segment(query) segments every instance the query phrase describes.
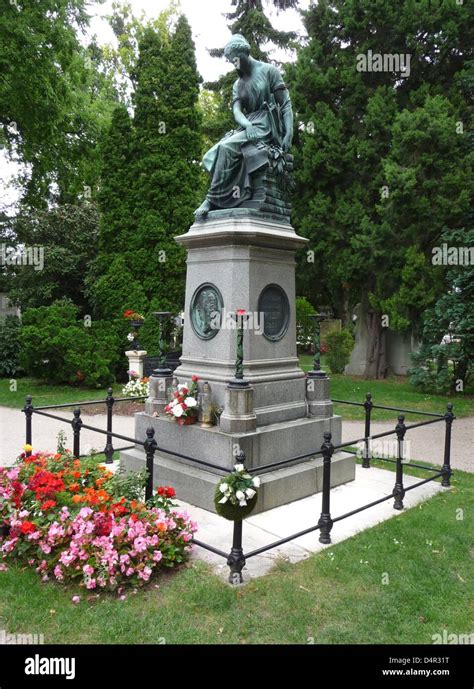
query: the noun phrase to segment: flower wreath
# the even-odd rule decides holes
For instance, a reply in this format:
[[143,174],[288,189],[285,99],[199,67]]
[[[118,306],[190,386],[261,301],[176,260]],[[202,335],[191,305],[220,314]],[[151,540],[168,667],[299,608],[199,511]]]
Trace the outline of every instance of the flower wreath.
[[260,479],[249,474],[243,464],[236,464],[232,473],[219,481],[216,488],[214,502],[217,513],[221,516],[232,521],[240,520],[249,515],[256,505],[258,494],[257,490],[260,485]]

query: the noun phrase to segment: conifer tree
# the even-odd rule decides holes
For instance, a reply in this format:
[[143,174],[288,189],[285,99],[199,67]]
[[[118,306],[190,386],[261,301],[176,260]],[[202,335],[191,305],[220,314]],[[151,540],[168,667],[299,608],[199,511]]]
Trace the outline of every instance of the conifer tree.
[[132,122],[125,107],[116,108],[112,126],[103,148],[102,182],[100,200],[102,215],[100,242],[101,252],[89,277],[89,286],[98,316],[120,320],[124,308],[131,308],[144,313],[148,317],[142,342],[149,351],[156,350],[157,341],[152,310],[180,311],[184,304],[185,270],[185,252],[174,240],[174,236],[186,233],[194,219],[193,212],[199,204],[203,173],[200,163],[202,151],[201,116],[197,106],[200,80],[196,65],[191,29],[185,17],[179,16],[172,31],[163,23],[145,28],[139,42],[139,52],[131,78],[136,88],[133,94],[134,116]]
[[[403,2],[356,0],[325,0],[310,8],[304,18],[309,40],[298,52],[297,64],[287,67],[287,76],[299,124],[294,150],[298,186],[293,198],[294,208],[293,221],[297,230],[310,239],[312,254],[302,253],[298,274],[299,290],[317,304],[331,304],[338,316],[349,317],[350,307],[361,301],[367,306],[369,334],[367,377],[383,377],[387,371],[384,342],[387,324],[397,330],[419,327],[422,312],[436,299],[444,283],[431,263],[431,249],[445,229],[459,228],[468,200],[469,177],[472,169],[465,134],[469,127],[469,106],[461,85],[469,46],[472,42],[471,8],[453,3]],[[368,69],[369,56],[410,56],[409,69]]]

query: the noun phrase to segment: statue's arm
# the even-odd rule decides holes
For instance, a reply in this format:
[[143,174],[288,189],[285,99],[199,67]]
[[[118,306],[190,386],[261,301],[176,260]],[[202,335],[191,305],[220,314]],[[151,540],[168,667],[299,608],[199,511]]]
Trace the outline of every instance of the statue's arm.
[[247,134],[247,138],[250,140],[254,140],[258,137],[258,133],[256,129],[244,114],[241,108],[240,100],[234,100],[233,109],[233,113],[236,123],[246,130]]
[[285,88],[280,88],[273,93],[276,101],[280,106],[284,132],[282,145],[284,150],[288,152],[292,142],[294,129],[294,118],[291,101],[288,90]]

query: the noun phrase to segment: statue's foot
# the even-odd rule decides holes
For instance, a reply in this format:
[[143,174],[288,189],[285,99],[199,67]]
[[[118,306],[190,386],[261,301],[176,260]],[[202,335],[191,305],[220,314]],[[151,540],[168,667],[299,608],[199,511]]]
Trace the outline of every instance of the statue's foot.
[[206,198],[203,202],[196,210],[194,213],[196,218],[203,217],[205,217],[211,209],[211,205],[210,201]]

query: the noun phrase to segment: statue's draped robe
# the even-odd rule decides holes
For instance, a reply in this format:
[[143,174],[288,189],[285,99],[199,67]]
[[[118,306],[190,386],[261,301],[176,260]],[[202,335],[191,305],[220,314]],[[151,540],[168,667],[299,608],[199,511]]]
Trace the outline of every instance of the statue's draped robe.
[[[212,179],[207,197],[213,206],[224,209],[237,207],[252,196],[252,189],[250,175],[268,164],[268,155],[257,146],[258,142],[281,146],[283,133],[281,123],[284,119],[286,109],[291,107],[290,99],[281,75],[278,69],[272,65],[256,61],[251,77],[244,79],[237,79],[233,87],[233,104],[238,100],[244,114],[257,130],[259,138],[253,142],[248,141],[245,129],[240,126],[228,134],[205,154],[202,164],[210,174]],[[274,93],[280,89],[286,90],[286,97],[281,107],[276,104]]]

